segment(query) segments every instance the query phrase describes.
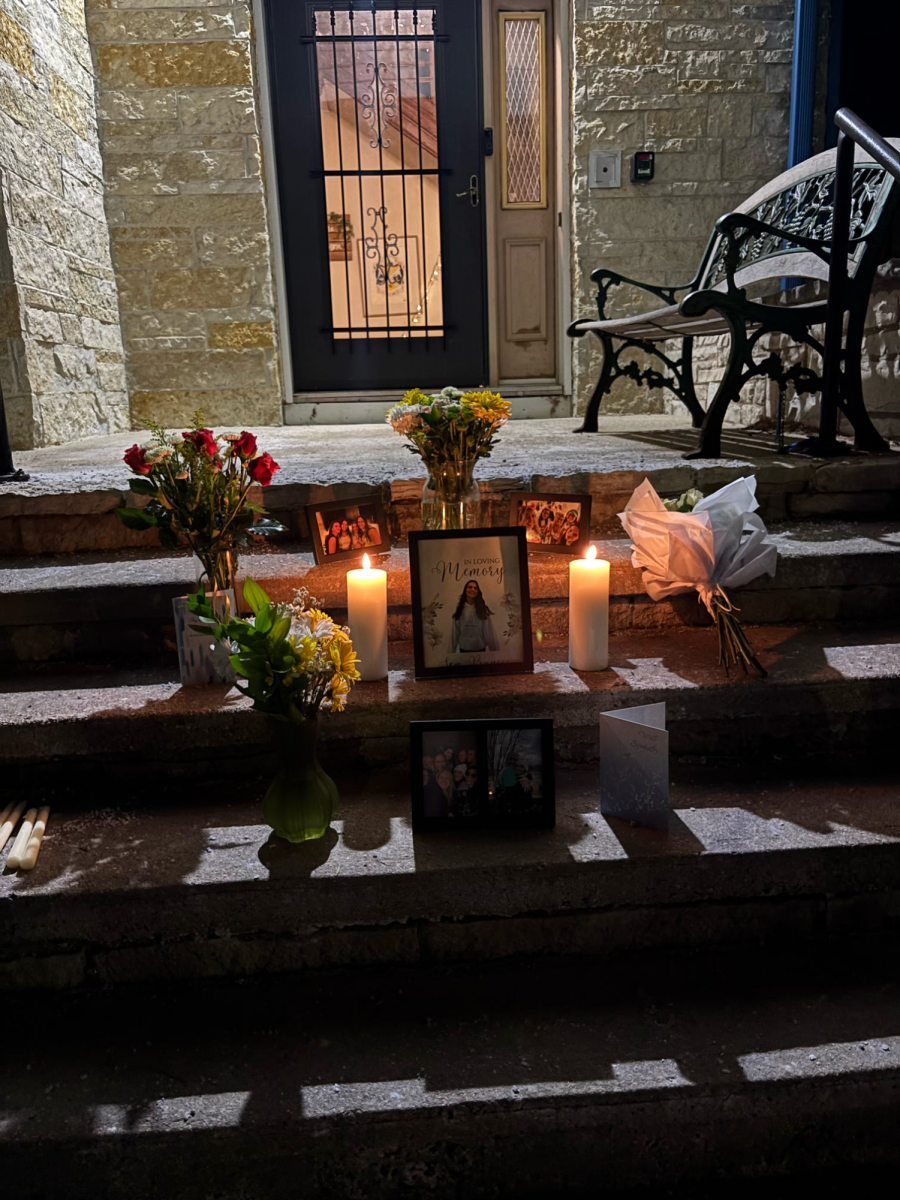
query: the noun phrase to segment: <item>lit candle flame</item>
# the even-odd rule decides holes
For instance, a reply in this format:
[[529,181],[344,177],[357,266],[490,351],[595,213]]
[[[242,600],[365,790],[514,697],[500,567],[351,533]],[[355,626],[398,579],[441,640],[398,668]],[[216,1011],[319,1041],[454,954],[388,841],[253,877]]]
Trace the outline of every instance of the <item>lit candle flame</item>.
[[370,559],[368,554],[364,554],[362,562],[363,564],[363,569],[369,570],[371,566]]
[[588,548],[585,555],[586,559],[590,560],[594,560],[597,555],[597,550],[595,545],[591,544]]

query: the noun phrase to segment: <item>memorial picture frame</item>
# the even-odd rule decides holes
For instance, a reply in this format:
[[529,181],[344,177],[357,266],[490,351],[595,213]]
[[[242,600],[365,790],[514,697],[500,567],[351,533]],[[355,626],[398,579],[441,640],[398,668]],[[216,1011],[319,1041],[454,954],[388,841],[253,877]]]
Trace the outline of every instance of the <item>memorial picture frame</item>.
[[[367,553],[372,557],[391,552],[390,533],[383,504],[379,496],[360,496],[347,499],[307,505],[307,516],[317,566],[341,562],[361,562],[363,554]],[[364,532],[361,526],[360,519],[367,525]],[[349,545],[343,545],[345,539],[349,539]],[[342,528],[346,524],[346,535]]]
[[529,552],[554,553],[582,557],[590,544],[590,525],[592,498],[590,494],[513,492],[510,497],[510,526],[524,528]]
[[412,800],[412,823],[415,833],[473,829],[553,829],[556,817],[556,800],[552,718],[436,720],[414,722],[410,724]]
[[533,672],[533,652],[527,553],[524,528],[499,527],[458,530],[412,531],[409,538],[415,679],[524,673]]

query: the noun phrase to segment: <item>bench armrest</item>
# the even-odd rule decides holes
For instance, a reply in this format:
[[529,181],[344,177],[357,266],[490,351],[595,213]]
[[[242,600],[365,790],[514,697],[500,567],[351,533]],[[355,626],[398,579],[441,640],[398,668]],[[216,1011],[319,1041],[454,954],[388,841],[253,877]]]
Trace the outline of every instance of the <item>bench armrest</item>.
[[[825,261],[829,259],[829,242],[813,239],[799,233],[777,227],[749,215],[738,213],[730,213],[721,217],[716,223],[717,231],[724,237],[739,244],[751,235],[771,235],[809,250]],[[738,231],[744,232],[745,237],[734,237]]]
[[613,287],[624,285],[631,286],[655,296],[670,305],[677,303],[676,292],[689,291],[694,285],[696,281],[683,285],[668,286],[654,285],[632,279],[610,269],[600,267],[591,272],[591,279],[597,284],[598,290],[597,299],[599,319],[608,319],[605,310],[609,293]]

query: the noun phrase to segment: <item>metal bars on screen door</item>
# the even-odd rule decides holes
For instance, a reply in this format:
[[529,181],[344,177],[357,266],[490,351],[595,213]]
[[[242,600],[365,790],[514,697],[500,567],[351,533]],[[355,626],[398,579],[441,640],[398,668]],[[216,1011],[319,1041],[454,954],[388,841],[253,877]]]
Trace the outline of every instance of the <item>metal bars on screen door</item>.
[[450,173],[441,166],[436,111],[435,44],[446,39],[435,29],[436,7],[387,5],[376,0],[347,1],[314,8],[311,36],[302,40],[314,47],[323,166],[310,172],[323,180],[327,219],[332,324],[328,328],[334,343],[355,342],[423,338],[427,349],[429,340],[444,333],[440,228],[439,177]]

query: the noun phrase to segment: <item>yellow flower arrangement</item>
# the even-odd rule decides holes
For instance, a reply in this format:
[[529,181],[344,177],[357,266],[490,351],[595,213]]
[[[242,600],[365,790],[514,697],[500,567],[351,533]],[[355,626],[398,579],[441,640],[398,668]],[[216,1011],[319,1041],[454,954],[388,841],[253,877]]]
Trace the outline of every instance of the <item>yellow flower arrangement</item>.
[[202,591],[188,600],[192,612],[233,650],[230,661],[239,677],[238,689],[253,699],[254,707],[268,715],[293,721],[314,720],[320,710],[342,712],[353,684],[359,681],[358,659],[348,629],[336,626],[330,616],[319,608],[306,589],[301,589],[290,604],[272,603],[259,585],[249,578],[244,585],[244,598],[254,614],[249,620],[231,619],[222,622],[205,599]]
[[398,434],[408,439],[410,450],[421,457],[432,475],[449,465],[461,473],[469,473],[478,459],[489,456],[496,443],[495,435],[511,416],[511,403],[488,389],[463,391],[449,386],[438,393],[427,394],[417,387],[407,391],[402,400],[388,412],[386,420]]

